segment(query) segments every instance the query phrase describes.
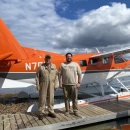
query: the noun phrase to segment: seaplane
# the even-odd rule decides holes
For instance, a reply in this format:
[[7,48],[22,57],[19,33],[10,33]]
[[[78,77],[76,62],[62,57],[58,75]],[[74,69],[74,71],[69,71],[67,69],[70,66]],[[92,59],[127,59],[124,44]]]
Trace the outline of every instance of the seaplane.
[[[80,101],[80,105],[85,104],[94,103],[111,100],[115,100],[119,99],[130,98],[130,93],[128,87],[119,79],[126,76],[130,76],[130,60],[126,60],[123,56],[123,54],[130,53],[130,48],[123,48],[123,49],[102,53],[97,49],[97,51],[92,53],[77,54],[73,54],[73,61],[78,63],[80,65],[82,72],[82,77],[81,86],[78,91],[80,95],[85,94],[91,96],[84,100]],[[46,54],[50,54],[52,57],[52,63],[56,64],[57,70],[62,62],[66,61],[65,55],[32,48],[21,46],[6,25],[2,19],[0,19],[0,94],[19,94],[22,92],[26,92],[21,97],[25,95],[32,98],[39,95],[35,85],[35,76],[37,69],[40,64],[44,62],[44,58]],[[122,85],[119,87],[113,86],[110,84],[114,78]],[[55,92],[55,96],[63,95],[62,89],[58,88]]]

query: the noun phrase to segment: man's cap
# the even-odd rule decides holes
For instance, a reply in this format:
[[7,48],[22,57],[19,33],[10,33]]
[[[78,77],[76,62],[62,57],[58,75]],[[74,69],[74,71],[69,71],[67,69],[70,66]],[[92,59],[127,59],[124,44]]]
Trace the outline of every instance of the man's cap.
[[46,54],[45,57],[46,58],[51,58],[51,55],[50,54]]

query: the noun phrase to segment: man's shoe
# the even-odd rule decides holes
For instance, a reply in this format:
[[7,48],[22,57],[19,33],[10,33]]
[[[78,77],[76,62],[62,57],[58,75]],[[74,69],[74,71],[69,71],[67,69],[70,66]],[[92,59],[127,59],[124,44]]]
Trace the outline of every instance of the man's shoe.
[[65,116],[69,116],[70,115],[69,112],[65,112]]
[[78,117],[81,117],[79,113],[78,112],[74,112],[74,115]]
[[39,120],[42,120],[43,119],[43,115],[39,115]]
[[56,115],[53,113],[50,113],[47,115],[53,118],[56,118]]
[[69,109],[69,113],[72,114],[73,112],[73,110]]

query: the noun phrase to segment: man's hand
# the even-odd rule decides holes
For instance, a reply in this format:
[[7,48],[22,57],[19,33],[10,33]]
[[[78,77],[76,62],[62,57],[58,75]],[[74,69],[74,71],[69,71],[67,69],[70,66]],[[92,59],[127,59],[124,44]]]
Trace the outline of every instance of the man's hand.
[[40,86],[39,85],[36,87],[39,92],[40,90]]
[[62,89],[63,89],[62,85],[61,83],[59,87]]
[[54,88],[54,90],[55,92],[57,88]]
[[78,82],[76,85],[77,90],[80,86],[80,84]]

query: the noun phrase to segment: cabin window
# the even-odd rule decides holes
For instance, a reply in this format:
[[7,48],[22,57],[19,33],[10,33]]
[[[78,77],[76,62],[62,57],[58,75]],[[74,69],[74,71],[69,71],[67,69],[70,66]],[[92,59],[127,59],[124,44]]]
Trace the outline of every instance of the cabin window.
[[87,66],[87,64],[86,60],[80,60],[80,66]]
[[117,54],[114,58],[114,62],[117,63],[123,63],[125,61],[118,55]]
[[91,60],[91,65],[97,65],[98,64],[98,60],[96,59],[91,59],[90,62]]
[[104,64],[108,64],[109,62],[109,58],[102,58],[102,63]]

